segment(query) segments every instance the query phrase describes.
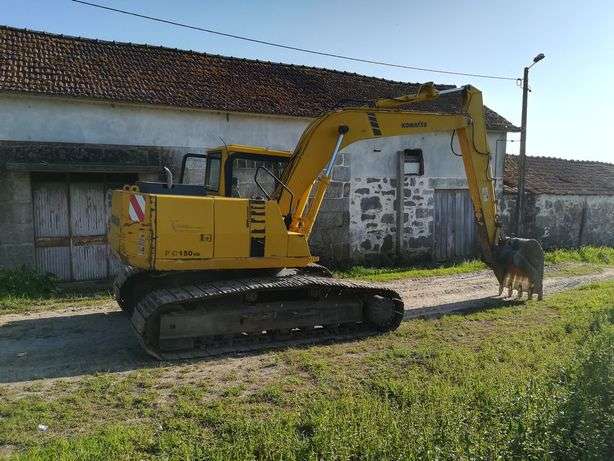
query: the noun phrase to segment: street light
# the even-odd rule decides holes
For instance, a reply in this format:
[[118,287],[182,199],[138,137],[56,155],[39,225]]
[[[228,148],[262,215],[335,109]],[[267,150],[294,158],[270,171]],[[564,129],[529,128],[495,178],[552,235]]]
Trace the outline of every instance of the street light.
[[516,212],[517,213],[516,226],[516,235],[519,236],[524,233],[523,223],[525,204],[525,189],[526,167],[526,143],[527,121],[527,102],[529,89],[528,82],[529,69],[537,63],[545,58],[545,54],[541,53],[534,57],[532,64],[524,68],[523,83],[522,116],[519,156],[518,179],[518,192]]

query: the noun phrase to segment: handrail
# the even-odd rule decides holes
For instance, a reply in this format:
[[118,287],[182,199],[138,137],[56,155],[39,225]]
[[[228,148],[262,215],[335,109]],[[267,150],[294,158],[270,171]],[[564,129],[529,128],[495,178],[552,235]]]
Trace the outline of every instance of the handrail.
[[258,174],[261,169],[265,171],[284,189],[289,193],[290,197],[290,201],[289,206],[288,215],[292,215],[292,207],[294,200],[294,194],[277,176],[264,166],[258,166],[254,175],[254,180],[256,184],[267,198],[270,201],[271,197],[259,182],[258,179]]

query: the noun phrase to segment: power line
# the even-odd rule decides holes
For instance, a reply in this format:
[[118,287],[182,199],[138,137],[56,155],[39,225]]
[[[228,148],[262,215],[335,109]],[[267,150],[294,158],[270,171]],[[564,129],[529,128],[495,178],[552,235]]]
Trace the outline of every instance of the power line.
[[515,81],[519,79],[513,77],[499,76],[459,72],[444,70],[427,68],[391,63],[381,61],[352,57],[333,53],[302,48],[289,45],[271,42],[233,34],[218,31],[151,16],[129,11],[123,10],[81,0],[72,0],[73,2],[114,12],[149,20],[172,25],[217,35],[260,44],[275,47],[317,55],[352,61],[396,68],[407,69],[435,73],[466,76],[481,78]]

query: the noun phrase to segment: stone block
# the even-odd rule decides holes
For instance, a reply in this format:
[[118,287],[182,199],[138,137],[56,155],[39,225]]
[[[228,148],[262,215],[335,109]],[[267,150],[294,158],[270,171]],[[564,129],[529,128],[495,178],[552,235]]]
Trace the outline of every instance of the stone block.
[[417,208],[416,211],[416,218],[419,219],[423,219],[433,217],[433,209],[421,208]]
[[372,248],[372,244],[371,243],[368,239],[361,242],[360,247],[365,250],[369,250]]
[[393,250],[393,240],[392,235],[386,235],[383,240],[381,250],[383,253],[387,253]]
[[344,224],[344,213],[334,212],[321,211],[318,216],[316,220],[316,224],[319,229],[325,229],[343,226]]
[[348,182],[347,182],[343,184],[343,197],[349,197],[351,188],[351,184]]
[[32,197],[29,173],[15,172],[0,172],[0,202],[12,202],[31,203]]
[[35,262],[34,243],[24,243],[22,244],[12,244],[0,245],[0,268],[5,269],[14,269],[24,266],[28,268],[34,268]]
[[382,207],[380,199],[378,196],[372,196],[370,197],[366,197],[361,199],[361,210],[364,212],[370,210],[380,210]]
[[0,245],[13,244],[31,244],[34,240],[34,231],[32,222],[26,223],[19,223],[4,221],[0,222]]
[[320,233],[320,237],[323,243],[328,244],[332,244],[349,243],[349,238],[350,240],[348,229],[345,227],[334,227],[323,229]]
[[344,184],[338,181],[331,181],[331,182],[328,187],[326,193],[326,197],[329,198],[342,198],[343,196],[343,188]]
[[394,223],[395,219],[395,215],[391,213],[385,213],[387,214],[383,214],[381,218],[381,222],[386,224],[390,224]]
[[2,211],[2,219],[0,222],[0,230],[4,224],[27,224],[32,225],[33,221],[33,210],[31,202],[18,202],[14,201],[12,202],[0,202],[0,208]]
[[344,182],[350,181],[350,168],[347,166],[335,166],[333,169],[333,176],[332,176],[334,180]]
[[349,198],[325,198],[323,202],[321,212],[325,211],[329,211],[340,212],[349,210]]
[[333,247],[334,256],[334,260],[336,264],[343,264],[348,262],[350,258],[350,246],[349,241],[348,243],[344,243],[337,245]]

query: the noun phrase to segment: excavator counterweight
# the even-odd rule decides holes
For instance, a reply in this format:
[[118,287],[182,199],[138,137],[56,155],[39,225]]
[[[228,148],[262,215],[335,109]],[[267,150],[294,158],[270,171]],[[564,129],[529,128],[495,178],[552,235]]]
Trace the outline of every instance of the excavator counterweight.
[[[390,288],[362,283],[337,280],[310,253],[308,240],[331,179],[332,169],[339,151],[359,140],[435,132],[453,132],[458,136],[483,257],[495,273],[501,288],[542,296],[543,252],[537,241],[504,237],[499,223],[486,134],[481,93],[471,86],[440,92],[431,84],[425,84],[413,95],[377,101],[371,106],[340,109],[318,117],[305,129],[293,153],[249,146],[229,145],[209,150],[206,155],[187,154],[205,161],[204,179],[200,185],[174,184],[170,170],[166,169],[167,179],[164,183],[141,182],[113,192],[110,243],[124,266],[114,284],[117,301],[130,315],[136,332],[147,352],[161,359],[210,355],[222,352],[252,350],[291,341],[302,342],[387,331],[397,328],[404,314],[402,298]],[[462,111],[456,115],[408,110],[412,103],[431,100],[455,91],[462,97]],[[239,175],[240,166],[246,162],[257,166],[254,176],[247,181]],[[184,159],[181,175],[183,180],[188,157]]]

